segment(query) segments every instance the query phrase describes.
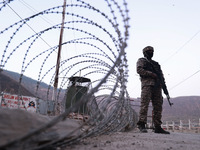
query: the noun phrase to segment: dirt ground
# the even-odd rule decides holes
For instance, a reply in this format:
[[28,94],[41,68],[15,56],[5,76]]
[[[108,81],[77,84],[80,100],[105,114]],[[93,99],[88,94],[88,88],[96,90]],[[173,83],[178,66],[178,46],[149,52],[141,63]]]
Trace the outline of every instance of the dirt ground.
[[[55,149],[57,150],[148,150],[200,150],[200,133],[184,133],[172,132],[168,135],[160,134],[156,134],[151,131],[153,130],[148,130],[148,133],[140,133],[137,128],[133,130],[128,132],[116,132],[109,135],[103,135],[95,137],[89,137],[82,140],[78,143],[71,145],[67,147],[61,147]],[[46,124],[50,118],[31,113],[28,113],[22,110],[14,110],[0,109],[0,147],[10,140],[14,140],[21,136],[26,135],[30,130],[39,128],[42,124]],[[26,148],[31,146],[34,147],[43,142],[50,141],[50,142],[62,137],[68,134],[79,127],[79,122],[70,119],[59,123],[52,127],[42,134],[33,137],[25,142],[24,145],[19,145],[13,149],[17,149],[21,150],[22,146]],[[72,134],[70,134],[69,138],[78,136],[79,132]]]
[[117,132],[110,135],[103,135],[96,137],[91,137],[83,140],[79,143],[72,145],[68,147],[64,148],[64,150],[69,150],[67,149],[74,150],[148,150],[200,150],[200,134],[198,134],[170,132],[171,134],[167,135],[161,134],[156,134],[151,131],[153,130],[148,130],[148,133],[140,133],[137,128],[135,130],[128,132]]

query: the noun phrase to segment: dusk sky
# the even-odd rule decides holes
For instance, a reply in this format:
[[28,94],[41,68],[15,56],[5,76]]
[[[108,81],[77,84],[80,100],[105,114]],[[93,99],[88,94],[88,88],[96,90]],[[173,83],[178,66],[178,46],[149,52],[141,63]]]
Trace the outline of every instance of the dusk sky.
[[136,73],[136,62],[138,57],[143,57],[142,50],[144,47],[150,45],[154,47],[154,55],[153,59],[159,62],[162,68],[163,72],[165,76],[167,86],[171,97],[184,96],[189,96],[200,95],[200,63],[199,59],[200,53],[199,47],[200,49],[200,22],[199,18],[200,14],[199,5],[200,7],[200,1],[196,0],[167,0],[163,1],[157,0],[142,0],[138,1],[129,1],[130,17],[131,17],[130,24],[131,25],[130,34],[129,47],[127,48],[130,72],[129,73],[130,76],[128,85],[129,93],[135,97],[140,95],[140,83],[139,78]]
[[[130,36],[128,42],[128,46],[126,49],[128,59],[129,71],[129,76],[127,85],[127,89],[130,96],[134,98],[140,97],[140,80],[138,75],[136,72],[136,63],[139,57],[143,57],[142,49],[147,46],[154,46],[154,60],[159,62],[163,71],[168,89],[171,97],[186,96],[200,96],[200,63],[199,59],[200,55],[200,18],[199,20],[200,12],[199,8],[200,4],[200,0],[127,0],[130,19],[129,23],[130,25],[129,32]],[[20,20],[19,16],[23,18],[30,16],[41,11],[42,10],[63,4],[63,0],[48,0],[48,4],[42,0],[15,0],[8,5],[12,8],[3,8],[0,14],[1,24],[1,30],[13,23],[14,23]],[[101,6],[106,1],[102,0],[86,0],[93,5]],[[45,18],[50,24],[57,24],[57,18]],[[36,24],[29,24],[33,30],[37,31],[37,21]],[[16,71],[15,68],[10,66],[11,71]],[[15,63],[21,63],[21,61],[16,61]],[[67,0],[67,4],[72,2]],[[5,43],[4,39],[0,39]],[[52,39],[44,39],[49,41]],[[48,42],[53,43],[54,41]],[[0,57],[2,54],[1,50]]]

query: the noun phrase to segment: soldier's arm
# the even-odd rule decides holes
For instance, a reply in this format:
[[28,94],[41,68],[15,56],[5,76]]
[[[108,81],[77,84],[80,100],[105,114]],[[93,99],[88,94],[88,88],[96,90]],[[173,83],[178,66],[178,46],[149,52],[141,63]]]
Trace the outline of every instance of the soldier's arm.
[[144,62],[143,58],[140,58],[137,62],[137,73],[142,76],[144,77],[157,78],[157,75],[154,73],[145,69],[144,70],[145,60]]

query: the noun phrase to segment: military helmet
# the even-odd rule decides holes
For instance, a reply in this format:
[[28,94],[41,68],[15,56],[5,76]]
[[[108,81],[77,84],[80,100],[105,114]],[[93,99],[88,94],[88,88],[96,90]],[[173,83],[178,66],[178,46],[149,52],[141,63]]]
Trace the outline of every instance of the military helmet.
[[148,46],[143,49],[143,53],[147,52],[145,51],[153,50],[154,52],[154,48],[152,46]]

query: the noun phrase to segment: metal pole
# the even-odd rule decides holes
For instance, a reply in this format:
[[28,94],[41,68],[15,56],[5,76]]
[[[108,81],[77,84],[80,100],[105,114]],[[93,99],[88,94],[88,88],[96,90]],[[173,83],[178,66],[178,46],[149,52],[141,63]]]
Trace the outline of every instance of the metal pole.
[[55,102],[55,109],[54,111],[56,115],[60,114],[60,109],[57,98],[57,94],[58,80],[59,69],[60,63],[60,57],[61,53],[62,43],[64,28],[65,13],[66,5],[66,0],[64,0],[63,8],[62,21],[60,33],[59,45],[58,49],[57,62],[56,67],[56,71],[54,83],[53,99]]

